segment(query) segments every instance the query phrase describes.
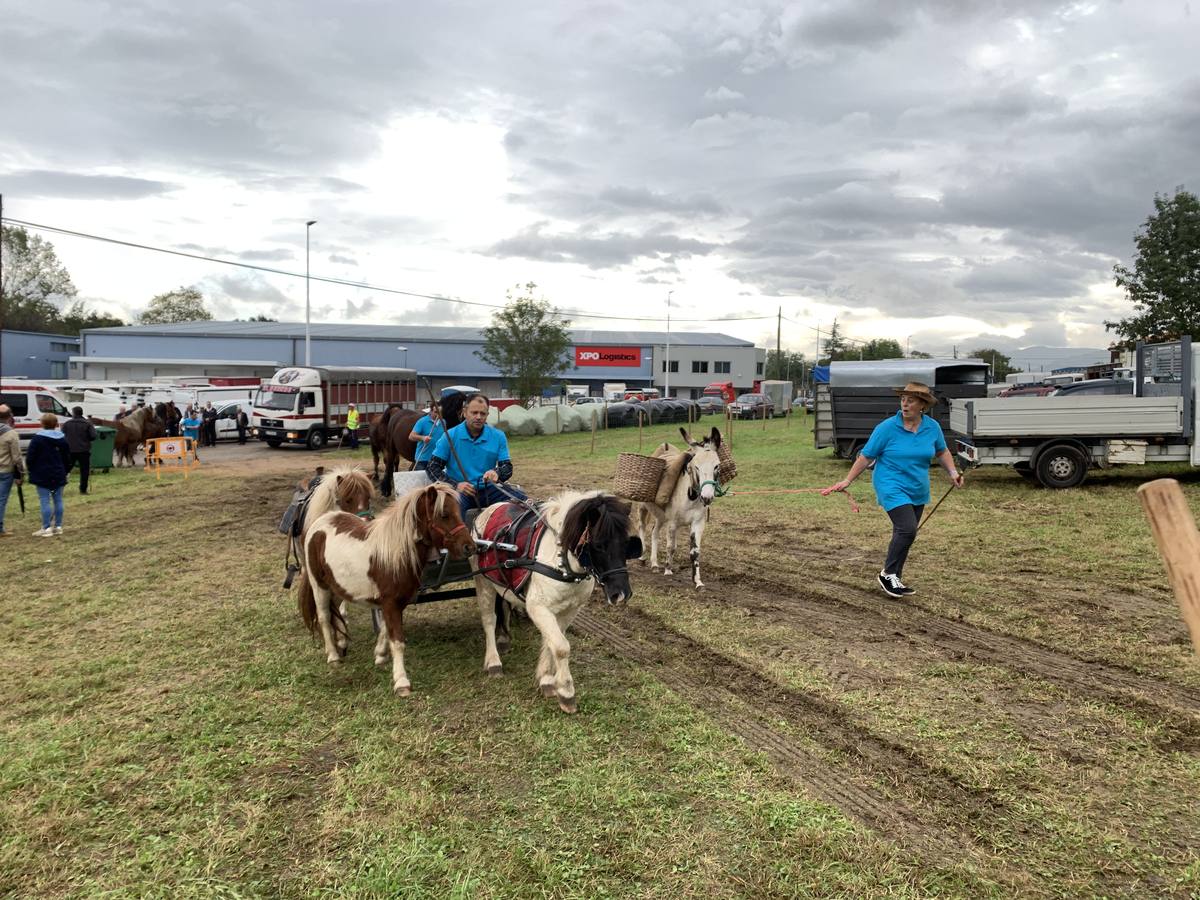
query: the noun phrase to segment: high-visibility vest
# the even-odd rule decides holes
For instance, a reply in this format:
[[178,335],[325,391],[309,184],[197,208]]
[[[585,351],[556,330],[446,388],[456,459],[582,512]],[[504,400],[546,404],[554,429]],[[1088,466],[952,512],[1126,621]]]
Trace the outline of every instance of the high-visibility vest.
[[347,428],[353,431],[357,430],[359,422],[359,415],[356,408],[353,408],[348,411],[346,421]]

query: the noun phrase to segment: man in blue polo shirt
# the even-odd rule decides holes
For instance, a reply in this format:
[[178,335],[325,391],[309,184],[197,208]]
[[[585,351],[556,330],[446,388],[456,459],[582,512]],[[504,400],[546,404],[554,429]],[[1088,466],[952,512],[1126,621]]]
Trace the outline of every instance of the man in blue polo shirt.
[[415,463],[414,470],[426,470],[440,439],[445,432],[445,425],[441,418],[441,411],[438,403],[433,403],[428,414],[420,418],[415,424],[410,432],[409,439],[416,443]]
[[508,481],[513,472],[506,436],[499,430],[488,425],[489,400],[482,394],[475,394],[466,399],[463,408],[464,421],[441,436],[434,448],[427,471],[433,480],[451,483],[459,492],[463,516],[473,507],[481,508],[509,499],[512,494],[523,499],[525,495],[517,488],[508,488],[502,494],[496,484]]

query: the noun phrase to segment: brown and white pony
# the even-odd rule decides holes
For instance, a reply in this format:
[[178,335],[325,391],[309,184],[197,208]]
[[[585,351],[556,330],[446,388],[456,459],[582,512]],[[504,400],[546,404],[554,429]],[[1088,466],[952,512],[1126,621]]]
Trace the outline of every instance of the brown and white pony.
[[715,496],[718,485],[720,431],[714,426],[708,436],[699,441],[693,440],[688,431],[681,427],[680,431],[688,445],[688,461],[676,484],[669,502],[665,508],[652,503],[636,503],[634,513],[638,535],[646,546],[646,532],[649,531],[649,562],[653,570],[658,568],[658,545],[660,534],[665,530],[666,543],[663,575],[671,575],[677,531],[681,526],[689,531],[692,578],[696,590],[705,588],[700,576],[700,547],[708,516],[708,508]]
[[444,549],[454,558],[464,558],[474,553],[475,543],[461,518],[457,492],[441,483],[404,494],[370,523],[345,512],[329,512],[308,526],[305,541],[305,565],[299,583],[298,606],[303,622],[313,634],[320,633],[329,665],[337,666],[342,662],[335,632],[344,632],[345,620],[334,600],[357,601],[380,607],[384,623],[375,650],[375,664],[384,664],[390,648],[393,668],[393,691],[402,697],[411,693],[411,685],[404,666],[405,636],[402,611],[417,595],[424,565]]
[[[366,516],[377,493],[369,476],[356,466],[347,464],[336,467],[330,472],[319,472],[321,479],[312,493],[304,513],[304,529],[300,538],[300,546],[303,548],[309,525],[327,513],[339,510],[362,518]],[[344,624],[337,634],[337,643],[343,656],[347,652],[349,634],[345,622],[346,604],[343,600],[338,608]],[[313,479],[305,478],[297,486],[305,491]]]
[[[537,571],[531,573],[521,597],[482,574],[475,577],[476,593],[486,643],[483,667],[490,676],[503,674],[496,638],[498,617],[507,614],[507,606],[497,602],[497,596],[524,610],[542,634],[542,644],[536,674],[542,695],[557,700],[561,711],[572,713],[577,709],[574,681],[570,670],[570,646],[564,634],[599,583],[609,604],[623,602],[633,596],[625,561],[641,556],[641,541],[630,535],[630,506],[611,494],[595,491],[585,493],[567,492],[545,502],[540,511],[548,526],[533,557],[540,563],[580,579],[566,582]],[[476,535],[484,534],[488,519],[507,504],[495,504],[482,511],[472,526]]]

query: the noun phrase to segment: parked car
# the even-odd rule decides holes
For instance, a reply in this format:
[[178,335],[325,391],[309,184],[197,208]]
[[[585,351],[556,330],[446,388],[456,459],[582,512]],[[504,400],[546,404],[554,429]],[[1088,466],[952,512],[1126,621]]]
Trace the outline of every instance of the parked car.
[[702,414],[716,414],[724,411],[726,404],[722,397],[709,395],[699,397],[695,402],[697,406]]
[[763,394],[749,393],[738,396],[735,402],[729,406],[730,414],[738,418],[771,418],[774,414],[774,407],[770,398]]
[[580,405],[600,403],[604,402],[603,398],[590,396],[578,396],[571,401],[573,405]]
[[1098,378],[1077,382],[1057,388],[1051,396],[1059,397],[1064,396],[1087,396],[1128,395],[1132,396],[1134,384],[1132,380],[1122,379]]
[[814,408],[814,398],[810,396],[796,396],[791,403],[793,410],[798,410],[802,408],[807,411],[812,412]]

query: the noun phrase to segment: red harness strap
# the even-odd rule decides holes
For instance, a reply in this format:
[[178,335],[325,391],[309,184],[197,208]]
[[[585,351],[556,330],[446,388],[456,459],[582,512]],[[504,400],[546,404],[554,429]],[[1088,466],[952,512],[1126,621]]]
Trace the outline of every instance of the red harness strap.
[[519,548],[515,553],[492,548],[483,552],[478,558],[477,569],[484,570],[483,574],[494,583],[519,595],[527,584],[532,570],[523,567],[507,569],[500,567],[504,561],[514,558],[534,558],[546,526],[544,520],[522,505],[514,503],[507,503],[492,511],[480,536],[486,540],[512,544]]

